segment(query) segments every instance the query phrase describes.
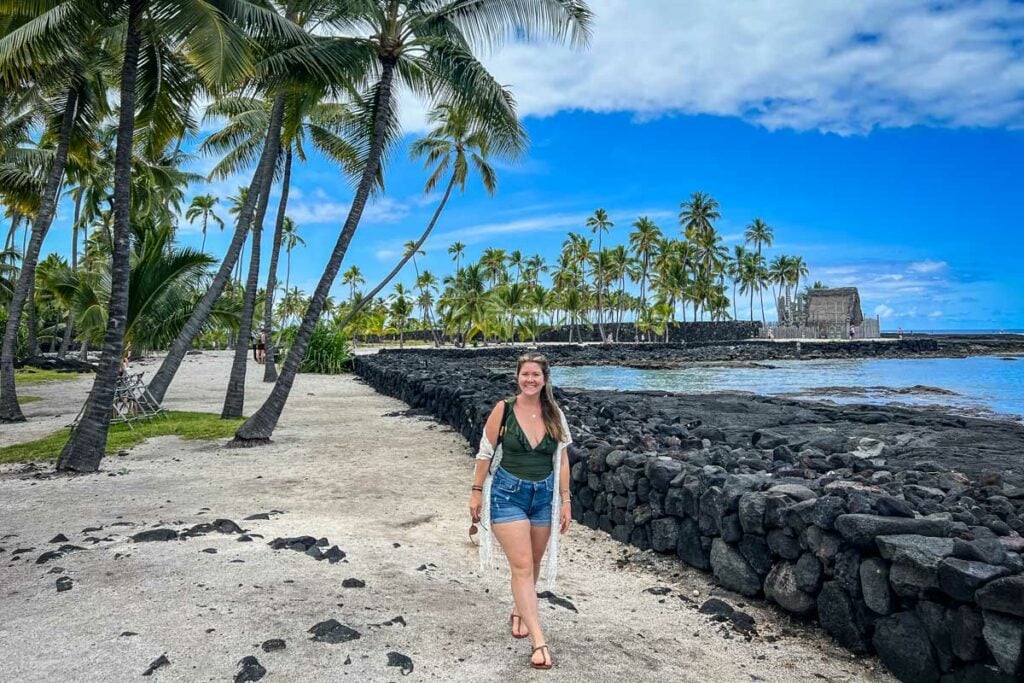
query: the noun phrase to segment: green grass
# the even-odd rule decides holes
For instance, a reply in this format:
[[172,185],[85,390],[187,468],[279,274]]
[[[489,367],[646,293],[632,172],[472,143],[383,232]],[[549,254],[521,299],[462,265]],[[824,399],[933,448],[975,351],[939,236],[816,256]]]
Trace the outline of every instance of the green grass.
[[30,403],[36,402],[42,400],[42,398],[37,396],[25,395],[18,396],[18,401],[19,405],[24,405]]
[[18,385],[23,386],[55,381],[63,381],[80,378],[84,373],[78,373],[60,372],[29,367],[25,367],[15,371],[15,380]]
[[[245,419],[221,420],[217,414],[207,413],[171,411],[168,419],[159,417],[150,422],[135,422],[133,431],[125,424],[112,425],[109,432],[106,450],[107,454],[138,445],[150,437],[173,435],[192,440],[211,440],[231,437]],[[53,459],[58,456],[70,433],[70,429],[63,429],[38,440],[0,448],[0,463]]]

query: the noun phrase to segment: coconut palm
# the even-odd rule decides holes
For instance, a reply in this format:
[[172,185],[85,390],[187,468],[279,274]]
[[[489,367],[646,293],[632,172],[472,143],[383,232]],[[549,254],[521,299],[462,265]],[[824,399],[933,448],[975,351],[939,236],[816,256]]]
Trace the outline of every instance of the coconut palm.
[[[768,247],[772,246],[774,239],[774,234],[773,229],[769,226],[760,218],[755,217],[752,222],[746,229],[744,236],[745,240],[748,244],[753,244],[759,259],[762,255],[762,247]],[[766,324],[764,317],[763,290],[759,291],[761,301],[762,315],[763,319],[761,323]]]
[[[351,310],[342,325],[347,325],[351,318],[395,277],[408,260],[414,256],[431,233],[448,201],[452,191],[457,187],[464,193],[470,170],[475,168],[487,193],[493,195],[497,187],[497,176],[489,161],[492,153],[506,160],[513,160],[525,147],[525,134],[519,126],[507,131],[502,128],[490,128],[485,121],[476,119],[468,108],[442,104],[430,113],[429,120],[436,125],[425,138],[413,142],[409,153],[415,158],[425,157],[426,168],[434,167],[425,186],[425,194],[434,191],[446,171],[451,172],[444,194],[430,221],[417,241],[407,243],[404,257],[387,276]],[[457,241],[448,251],[457,262],[466,246]],[[509,131],[514,135],[514,139],[505,139]],[[462,270],[457,266],[457,273]]]
[[597,275],[596,279],[597,287],[597,307],[598,325],[602,343],[606,339],[604,331],[602,295],[603,285],[603,270],[600,256],[603,251],[603,234],[609,231],[614,224],[608,217],[607,212],[602,208],[598,208],[593,215],[586,220],[586,226],[590,228],[592,232],[598,235],[598,244]]
[[713,229],[714,221],[720,219],[719,204],[713,197],[699,191],[693,193],[689,200],[683,201],[680,205],[679,221],[686,239],[692,241],[699,235]]
[[[101,74],[110,58],[108,33],[95,22],[97,12],[87,9],[76,17],[83,25],[71,29],[78,41],[71,45],[54,44],[45,34],[45,30],[34,20],[53,16],[42,8],[9,2],[0,4],[0,16],[8,17],[7,34],[0,38],[0,86],[5,92],[0,107],[6,118],[0,133],[0,183],[7,188],[1,192],[6,202],[17,207],[18,213],[32,211],[31,238],[22,248],[18,281],[7,308],[7,317],[0,354],[0,423],[25,421],[17,399],[14,375],[14,352],[23,308],[34,318],[34,278],[40,250],[54,218],[69,156],[85,145],[90,132],[107,112],[106,88]],[[31,124],[43,126],[39,148],[31,149],[21,146]],[[35,321],[29,320],[30,352],[35,352]],[[12,221],[12,234],[17,221]]]
[[362,277],[362,273],[358,266],[353,265],[342,274],[342,284],[350,287],[350,303],[355,303],[357,290],[358,286],[365,283],[365,279]]
[[448,253],[456,264],[456,269],[457,271],[461,269],[460,262],[464,255],[466,245],[459,241],[457,241],[448,247]]
[[286,216],[283,221],[282,230],[282,245],[284,246],[286,254],[286,270],[285,291],[288,291],[290,280],[290,254],[299,245],[305,246],[306,243],[302,237],[298,235],[298,226],[291,218]]
[[[281,176],[281,195],[277,210],[266,288],[271,295],[264,303],[264,335],[269,339],[271,335],[270,315],[277,283],[277,270],[283,227],[290,191],[293,158],[307,161],[306,149],[308,142],[324,158],[337,164],[350,175],[358,173],[359,155],[355,145],[347,138],[347,129],[356,117],[349,105],[328,100],[326,90],[314,83],[290,89],[284,94],[284,111],[281,127],[281,142],[284,152],[278,158],[276,176]],[[269,125],[275,99],[244,95],[234,95],[222,98],[209,107],[206,114],[207,118],[227,118],[227,124],[206,139],[200,149],[207,152],[222,153],[223,157],[211,171],[211,178],[226,178],[253,165],[257,158]],[[264,382],[275,382],[277,376],[273,345],[269,345],[264,369]],[[310,12],[307,5],[300,13],[289,13],[299,26],[316,25],[317,12]],[[232,369],[244,378],[241,367]],[[295,9],[294,0],[286,8]],[[256,225],[254,233],[263,227]]]
[[400,3],[393,0],[366,0],[336,4],[339,11],[324,24],[345,30],[357,28],[360,38],[329,38],[301,51],[312,56],[345,53],[352,63],[360,63],[372,84],[372,122],[364,168],[347,218],[284,365],[280,377],[267,401],[236,433],[237,442],[267,441],[276,425],[323,304],[362,215],[387,145],[398,135],[393,98],[395,88],[404,85],[416,93],[433,96],[471,107],[478,115],[496,128],[519,129],[512,104],[505,92],[474,56],[471,48],[486,45],[490,48],[508,39],[530,39],[547,36],[580,44],[587,42],[591,14],[583,0],[495,0],[487,2],[416,2]]
[[103,456],[116,381],[123,349],[128,300],[132,206],[131,166],[136,120],[144,127],[152,127],[153,138],[144,142],[147,150],[161,149],[182,131],[181,118],[171,115],[177,86],[199,78],[209,86],[220,85],[236,80],[252,68],[245,28],[251,28],[267,45],[275,47],[273,38],[294,32],[282,22],[275,22],[277,15],[242,0],[193,0],[181,3],[162,0],[110,0],[99,4],[91,0],[55,0],[33,3],[5,0],[0,5],[3,15],[23,11],[32,18],[17,30],[23,32],[0,49],[0,61],[24,68],[34,63],[48,63],[84,43],[97,26],[110,27],[124,42],[117,46],[121,58],[119,110],[114,166],[112,279],[107,328],[98,370],[82,417],[57,461],[60,470],[94,471]]
[[224,221],[214,212],[214,208],[219,202],[219,198],[209,194],[194,196],[185,216],[191,225],[198,218],[202,218],[202,225],[201,229],[203,237],[200,251],[205,251],[205,242],[207,234],[208,221],[212,219],[219,226],[220,230],[224,230]]
[[[629,234],[629,243],[635,257],[640,263],[640,302],[641,310],[647,306],[646,289],[651,263],[657,245],[662,236],[660,228],[649,218],[645,216],[641,216],[633,223],[634,231]],[[637,328],[637,340],[639,333],[639,328]]]

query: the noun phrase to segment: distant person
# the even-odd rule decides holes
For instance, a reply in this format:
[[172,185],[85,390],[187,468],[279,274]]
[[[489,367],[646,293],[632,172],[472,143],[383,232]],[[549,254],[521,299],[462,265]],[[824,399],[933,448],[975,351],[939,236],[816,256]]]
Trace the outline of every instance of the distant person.
[[898,339],[901,340],[903,339],[903,332],[902,327],[899,327],[898,330]]
[[567,533],[571,520],[567,445],[572,442],[566,418],[555,401],[550,382],[550,368],[544,355],[529,353],[519,357],[517,364],[518,395],[495,404],[485,425],[475,467],[469,507],[472,523],[470,537],[476,532],[476,522],[484,528],[480,551],[481,566],[488,568],[492,558],[492,533],[497,539],[509,563],[514,606],[510,619],[512,637],[532,639],[532,649],[529,664],[532,668],[551,669],[553,661],[540,625],[536,588],[543,556],[547,550],[547,585],[552,587],[557,573],[558,533],[552,533],[552,526],[557,524],[561,534]]
[[266,348],[267,338],[265,332],[261,330],[258,337],[256,347],[256,361],[261,364],[265,363],[266,357]]
[[774,328],[773,328],[768,327],[767,337],[769,341],[774,341],[775,339],[774,332]]
[[855,336],[855,326],[851,325],[848,332],[849,340],[853,340]]

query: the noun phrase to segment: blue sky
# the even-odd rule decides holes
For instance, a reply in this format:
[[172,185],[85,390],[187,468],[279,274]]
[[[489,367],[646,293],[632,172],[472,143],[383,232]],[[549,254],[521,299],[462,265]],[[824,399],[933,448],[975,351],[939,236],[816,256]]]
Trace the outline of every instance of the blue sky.
[[[606,208],[615,224],[605,244],[623,243],[636,217],[650,215],[666,233],[678,234],[678,205],[694,191],[708,192],[722,204],[718,228],[728,245],[739,243],[744,227],[757,215],[774,228],[777,242],[766,254],[803,255],[814,279],[831,286],[858,286],[866,315],[881,315],[884,329],[1024,328],[1024,236],[1024,3],[984,0],[948,4],[905,0],[867,0],[857,3],[796,1],[781,3],[594,0],[595,36],[590,50],[582,53],[550,45],[513,45],[484,59],[499,81],[513,87],[532,143],[528,154],[515,166],[499,166],[499,193],[490,199],[473,182],[465,195],[454,196],[429,242],[420,266],[442,276],[454,268],[445,250],[455,239],[466,243],[472,259],[489,245],[554,259],[568,231],[584,231],[584,220],[597,208]],[[419,236],[438,199],[422,194],[426,171],[400,154],[387,172],[388,191],[368,209],[342,266],[359,265],[370,285],[392,268],[404,242]],[[292,283],[312,291],[347,212],[350,192],[338,172],[320,159],[296,169],[289,209],[308,245],[293,252]],[[424,104],[404,97],[401,110],[409,141],[424,131]],[[63,211],[44,249],[67,252],[69,211]],[[240,177],[193,188],[227,198],[246,178]],[[227,232],[208,237],[207,249],[219,257],[230,240]],[[199,246],[199,231],[184,224],[180,240]],[[192,167],[205,172],[214,162],[200,158]]]

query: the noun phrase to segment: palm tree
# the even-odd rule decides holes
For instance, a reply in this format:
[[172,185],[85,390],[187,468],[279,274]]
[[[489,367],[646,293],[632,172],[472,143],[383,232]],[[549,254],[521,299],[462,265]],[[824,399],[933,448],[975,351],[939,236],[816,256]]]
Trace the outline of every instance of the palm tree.
[[[415,141],[409,151],[412,157],[426,157],[426,167],[436,164],[427,181],[424,192],[428,193],[435,189],[445,171],[450,169],[451,173],[445,192],[429,223],[417,241],[407,243],[404,257],[386,277],[350,311],[342,323],[343,327],[395,277],[408,260],[414,256],[433,230],[455,187],[464,193],[470,169],[476,169],[486,192],[491,196],[497,190],[497,176],[488,160],[493,154],[510,161],[525,148],[525,134],[519,126],[508,131],[490,128],[486,122],[475,118],[467,108],[440,104],[430,115],[430,121],[436,125],[425,138]],[[456,263],[466,246],[457,242],[447,251],[455,256]],[[515,135],[511,140],[506,137],[507,131]]]
[[[10,122],[4,121],[0,144],[1,159],[0,180],[9,187],[2,194],[22,193],[22,210],[34,209],[30,239],[22,249],[19,276],[9,304],[0,355],[0,423],[25,421],[18,402],[14,377],[14,352],[23,309],[27,306],[30,317],[34,319],[34,277],[41,247],[54,218],[69,155],[107,111],[105,86],[100,79],[101,66],[109,56],[104,31],[98,30],[94,14],[78,14],[75,18],[82,24],[71,28],[76,43],[65,45],[49,39],[43,26],[34,21],[36,11],[22,3],[6,3],[11,7],[0,7],[0,12],[7,15],[7,33],[0,41],[0,84],[15,97],[6,96],[0,110],[13,115]],[[44,125],[39,147],[54,146],[52,158],[40,165],[38,150],[28,150],[17,144],[27,136],[28,128],[34,122]],[[21,173],[17,162],[29,155],[35,156],[41,182]],[[29,319],[30,349],[34,352],[35,322]],[[45,20],[51,13],[43,11],[38,18]],[[39,194],[26,198],[34,190]],[[18,221],[12,222],[12,234]],[[70,28],[65,24],[55,30]]]
[[[339,164],[350,176],[357,173],[359,155],[355,145],[347,139],[347,128],[356,118],[350,106],[341,103],[326,101],[326,91],[315,84],[304,84],[305,87],[291,89],[283,95],[285,104],[281,130],[283,153],[278,161],[276,175],[282,175],[281,196],[278,205],[266,287],[270,295],[264,302],[264,320],[263,333],[268,340],[272,333],[269,313],[272,309],[277,283],[277,269],[283,229],[290,189],[293,158],[306,161],[305,143],[309,140],[322,157]],[[206,117],[227,117],[228,125],[208,137],[200,149],[224,153],[223,157],[210,173],[211,177],[225,178],[252,164],[256,157],[270,121],[274,100],[241,95],[220,98],[207,111]],[[300,26],[316,25],[318,18],[317,11],[310,12],[307,4],[300,13],[289,12],[289,16]],[[268,345],[263,382],[274,382],[277,376],[273,345]],[[284,7],[295,9],[294,2]]]
[[464,255],[466,245],[459,241],[457,241],[448,247],[448,253],[456,264],[456,271],[461,270],[460,262]]
[[693,241],[699,235],[713,229],[713,223],[720,218],[719,203],[709,195],[699,191],[693,193],[689,200],[683,201],[680,205],[679,221],[687,240]]
[[[745,241],[749,244],[753,244],[759,259],[762,255],[762,246],[772,247],[774,239],[773,229],[764,222],[761,218],[755,217],[750,225],[746,228],[745,235]],[[763,294],[763,290],[759,290],[761,300],[762,316],[762,323],[766,324],[764,317]]]
[[288,291],[290,280],[290,255],[292,250],[297,246],[306,244],[303,238],[298,235],[298,226],[291,218],[286,216],[283,221],[282,232],[282,243],[285,249],[286,255],[286,271],[285,290]]
[[350,286],[350,303],[354,304],[356,300],[356,291],[358,286],[365,283],[365,279],[362,277],[362,273],[358,266],[353,265],[342,274],[342,284]]
[[215,205],[219,203],[219,199],[209,194],[194,196],[185,217],[191,224],[197,218],[202,218],[202,233],[203,237],[200,251],[205,251],[205,241],[207,233],[208,221],[211,219],[215,221],[222,231],[224,228],[224,222],[214,211]]
[[[658,243],[662,238],[661,230],[651,219],[645,216],[641,216],[633,224],[635,231],[629,234],[629,243],[635,256],[640,262],[640,302],[641,312],[645,309],[647,304],[646,293],[646,286],[650,269],[651,261]],[[639,327],[635,331],[637,341],[639,338]]]
[[486,275],[491,282],[491,287],[496,287],[499,282],[508,278],[507,268],[507,257],[505,249],[489,247],[484,250],[480,258],[480,262],[484,269]]
[[[122,37],[119,112],[113,179],[113,258],[108,323],[98,370],[82,417],[57,461],[60,470],[94,471],[103,456],[116,381],[123,349],[128,300],[132,206],[132,154],[136,120],[153,134],[144,143],[147,150],[163,149],[184,127],[178,117],[166,115],[174,110],[173,96],[167,91],[181,92],[176,86],[199,77],[210,86],[233,82],[252,67],[243,25],[260,25],[267,40],[290,30],[282,24],[267,21],[268,12],[255,11],[241,0],[201,0],[171,4],[151,12],[152,0],[111,0],[100,4],[89,0],[56,0],[45,3],[29,3],[33,20],[20,27],[26,31],[11,43],[13,50],[0,50],[0,61],[12,57],[22,65],[57,55],[84,43],[84,39],[97,25],[118,28],[111,33]],[[145,68],[140,70],[140,54],[146,55]],[[25,8],[25,3],[6,2],[16,7]],[[138,92],[144,94],[136,106]]]
[[519,129],[513,108],[504,90],[472,55],[471,47],[483,43],[494,46],[511,37],[528,39],[547,35],[559,40],[569,39],[583,45],[588,39],[590,12],[583,0],[495,0],[490,2],[402,3],[392,0],[365,0],[343,4],[344,11],[326,23],[343,29],[358,27],[361,38],[328,38],[306,52],[343,51],[374,81],[371,107],[372,123],[364,169],[346,220],[278,380],[267,402],[236,432],[236,442],[267,442],[277,423],[321,309],[355,231],[380,168],[381,158],[397,127],[392,97],[395,87],[405,84],[414,92],[441,95],[460,104],[468,105],[496,128]]
[[587,219],[586,224],[598,237],[598,250],[597,299],[598,326],[602,342],[606,340],[603,324],[603,306],[602,301],[603,279],[603,272],[600,256],[603,250],[602,242],[603,234],[615,225],[608,217],[607,212],[602,208],[598,208],[593,215]]

